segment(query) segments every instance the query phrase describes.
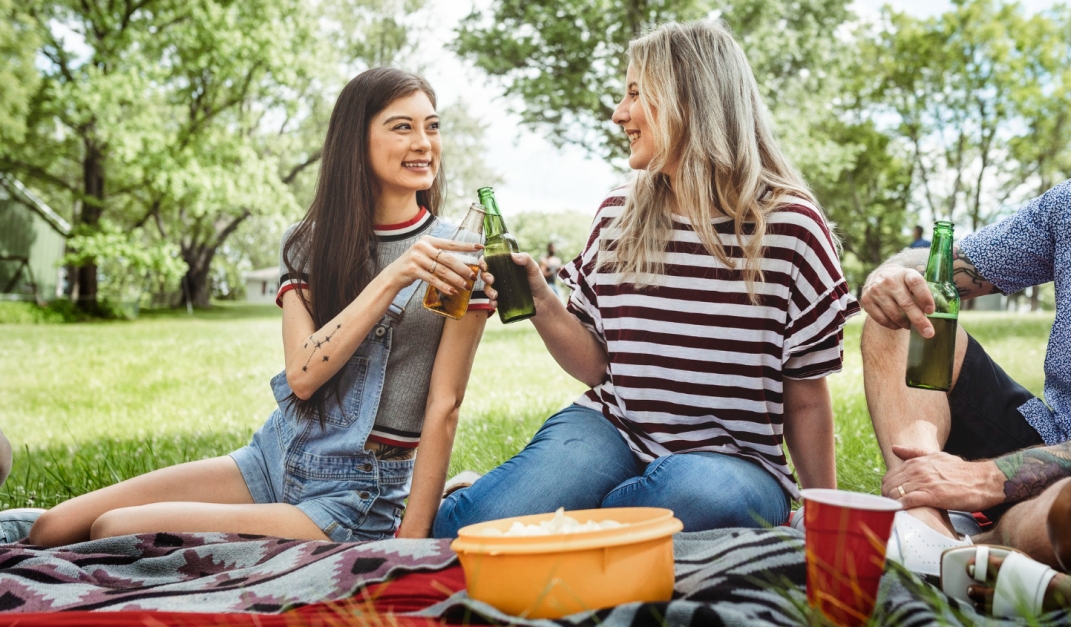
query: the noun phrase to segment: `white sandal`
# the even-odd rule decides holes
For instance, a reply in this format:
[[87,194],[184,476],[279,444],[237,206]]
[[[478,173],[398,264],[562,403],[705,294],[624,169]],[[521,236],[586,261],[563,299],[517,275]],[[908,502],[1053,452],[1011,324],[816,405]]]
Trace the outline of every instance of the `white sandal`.
[[[1041,615],[1044,597],[1050,582],[1058,572],[1013,549],[997,546],[979,545],[972,547],[963,547],[946,550],[941,557],[941,587],[944,593],[953,598],[974,604],[966,592],[970,585],[985,585],[990,555],[1002,557],[1004,561],[998,571],[993,595],[992,612],[994,617],[1027,617]],[[974,557],[973,577],[968,571],[967,564]]]

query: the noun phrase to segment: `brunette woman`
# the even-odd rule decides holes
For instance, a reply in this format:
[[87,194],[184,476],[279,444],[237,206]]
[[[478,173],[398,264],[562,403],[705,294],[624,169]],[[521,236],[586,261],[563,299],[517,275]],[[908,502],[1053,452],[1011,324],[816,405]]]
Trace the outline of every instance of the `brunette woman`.
[[303,221],[288,230],[282,241],[280,303],[286,368],[270,382],[279,406],[249,445],[229,455],[161,469],[70,500],[43,514],[30,532],[31,543],[48,546],[132,533],[221,531],[332,541],[371,540],[394,536],[427,537],[439,505],[460,406],[486,317],[483,312],[448,321],[420,306],[424,285],[429,283],[448,293],[474,286],[470,311],[491,309],[473,272],[450,253],[478,251],[479,245],[450,242],[451,227],[437,218],[443,187],[439,125],[433,90],[423,78],[398,70],[381,67],[358,75],[342,90],[330,119],[316,194]]

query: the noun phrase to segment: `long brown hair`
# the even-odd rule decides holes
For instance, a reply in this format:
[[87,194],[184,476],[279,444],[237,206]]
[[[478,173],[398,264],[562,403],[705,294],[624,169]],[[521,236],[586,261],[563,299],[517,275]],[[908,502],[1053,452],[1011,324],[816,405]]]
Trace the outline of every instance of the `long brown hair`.
[[[436,107],[435,92],[424,78],[395,68],[376,68],[361,73],[351,80],[340,93],[331,115],[323,148],[316,192],[307,212],[284,246],[283,258],[291,277],[308,273],[309,297],[297,290],[317,329],[322,328],[354,300],[373,278],[376,264],[376,242],[374,234],[374,215],[378,183],[370,163],[369,133],[372,120],[395,100],[422,90]],[[305,401],[291,396],[300,416],[323,420],[324,401],[332,394],[338,397],[341,370]],[[416,192],[418,204],[437,216],[445,193],[442,161],[430,189]],[[291,260],[305,258],[305,267],[295,268]]]

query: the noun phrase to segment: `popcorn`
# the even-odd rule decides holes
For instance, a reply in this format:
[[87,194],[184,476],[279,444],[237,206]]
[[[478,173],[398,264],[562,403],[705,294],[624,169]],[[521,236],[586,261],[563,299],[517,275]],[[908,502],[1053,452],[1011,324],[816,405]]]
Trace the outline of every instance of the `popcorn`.
[[564,508],[560,507],[556,511],[553,518],[547,521],[543,521],[536,525],[526,525],[516,520],[507,531],[503,532],[499,529],[489,528],[482,530],[480,535],[487,536],[515,537],[528,536],[543,536],[561,534],[581,533],[616,528],[624,526],[623,524],[612,520],[605,520],[601,522],[589,521],[582,523],[575,519],[564,514]]

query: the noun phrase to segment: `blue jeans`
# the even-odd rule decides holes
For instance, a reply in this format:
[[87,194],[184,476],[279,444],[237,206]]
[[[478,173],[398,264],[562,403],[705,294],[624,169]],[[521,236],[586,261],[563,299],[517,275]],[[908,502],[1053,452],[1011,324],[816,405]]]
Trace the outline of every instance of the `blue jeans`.
[[460,527],[501,518],[551,512],[560,507],[571,510],[605,507],[661,507],[671,509],[684,525],[685,532],[728,527],[753,527],[784,524],[789,514],[789,499],[775,477],[756,463],[733,455],[701,452],[662,456],[648,464],[638,460],[616,428],[598,412],[574,404],[551,416],[522,451],[466,489],[456,491],[444,500],[432,528],[436,538],[455,537]]

